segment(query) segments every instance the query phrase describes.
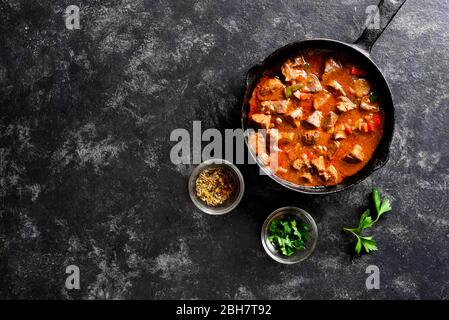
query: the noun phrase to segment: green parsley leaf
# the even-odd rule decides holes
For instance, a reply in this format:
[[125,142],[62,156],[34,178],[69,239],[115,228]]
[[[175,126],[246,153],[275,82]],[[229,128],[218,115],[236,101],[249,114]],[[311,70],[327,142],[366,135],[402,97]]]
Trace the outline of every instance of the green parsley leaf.
[[380,209],[378,213],[379,216],[387,212],[392,210],[390,203],[388,199],[385,199],[382,203]]
[[289,234],[290,233],[292,228],[291,228],[289,224],[291,222],[287,221],[281,221],[280,223],[283,227],[285,234]]
[[296,232],[297,228],[297,223],[295,219],[294,218],[291,222],[291,226]]
[[376,211],[377,215],[375,220],[373,221],[370,214],[370,210],[368,209],[361,215],[358,226],[357,228],[343,228],[343,230],[351,234],[357,238],[357,242],[355,246],[355,252],[359,255],[363,247],[367,254],[373,251],[377,251],[378,249],[376,241],[370,236],[363,236],[362,234],[364,230],[372,227],[379,220],[380,216],[387,212],[392,210],[390,202],[388,199],[382,201],[380,193],[377,188],[373,188],[372,192],[372,196]]
[[380,194],[378,189],[377,188],[373,188],[372,193],[373,201],[375,205],[376,211],[379,212],[381,203]]
[[374,222],[376,222],[379,220],[380,216],[387,212],[392,210],[389,199],[386,199],[382,201],[380,195],[380,193],[377,188],[373,188],[373,200],[376,208],[377,216]]
[[363,247],[367,253],[374,251],[377,251],[378,249],[376,242],[371,238],[373,237],[361,237],[361,242],[363,246]]
[[358,254],[360,254],[361,249],[362,245],[362,242],[360,238],[358,237],[356,238],[358,239],[355,247],[355,252]]
[[372,227],[374,223],[370,215],[370,210],[368,209],[361,215],[358,228],[360,231],[364,229],[370,228]]
[[269,227],[268,239],[273,245],[277,251],[286,256],[290,256],[296,252],[305,248],[306,243],[310,238],[308,230],[308,226],[301,220],[296,220],[293,216],[287,215],[280,219],[272,221]]

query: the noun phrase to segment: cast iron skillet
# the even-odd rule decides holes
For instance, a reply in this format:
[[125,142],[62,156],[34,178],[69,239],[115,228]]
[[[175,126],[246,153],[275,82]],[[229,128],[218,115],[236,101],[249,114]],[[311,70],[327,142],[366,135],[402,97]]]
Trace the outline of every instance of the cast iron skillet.
[[[248,120],[249,102],[253,91],[259,79],[265,71],[270,70],[301,50],[309,48],[328,49],[345,54],[355,61],[359,62],[370,74],[376,86],[382,108],[385,116],[383,136],[370,161],[356,174],[347,178],[340,184],[333,186],[322,186],[314,187],[297,185],[278,177],[265,167],[257,158],[252,149],[248,147],[249,152],[256,160],[262,170],[279,184],[296,191],[309,194],[328,194],[345,190],[367,178],[370,174],[384,166],[388,160],[390,146],[394,129],[394,109],[391,91],[387,82],[381,71],[371,59],[369,54],[372,46],[394,17],[406,0],[381,0],[378,6],[380,17],[380,29],[374,29],[366,28],[358,39],[352,45],[340,41],[327,39],[312,39],[291,43],[277,50],[260,63],[249,70],[246,79],[246,91],[243,99],[242,116],[242,126],[244,131],[251,127]],[[247,135],[245,139],[248,146]]]

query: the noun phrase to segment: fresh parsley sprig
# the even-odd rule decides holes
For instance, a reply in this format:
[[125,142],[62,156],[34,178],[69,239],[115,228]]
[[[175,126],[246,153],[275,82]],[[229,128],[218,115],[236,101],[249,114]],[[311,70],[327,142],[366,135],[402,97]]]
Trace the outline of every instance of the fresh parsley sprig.
[[357,238],[357,242],[355,248],[355,253],[360,254],[362,246],[367,254],[373,251],[377,251],[378,249],[376,241],[370,236],[363,236],[362,234],[364,230],[373,227],[374,224],[376,224],[381,216],[392,209],[389,200],[385,199],[382,201],[379,190],[375,187],[372,191],[372,196],[377,215],[374,221],[372,219],[369,208],[361,215],[359,222],[358,227],[354,228],[343,228],[343,230],[353,235]]
[[379,190],[375,187],[372,192],[373,199],[375,206],[377,214],[377,216],[374,222],[377,222],[381,215],[387,212],[392,210],[389,199],[384,199],[382,202]]

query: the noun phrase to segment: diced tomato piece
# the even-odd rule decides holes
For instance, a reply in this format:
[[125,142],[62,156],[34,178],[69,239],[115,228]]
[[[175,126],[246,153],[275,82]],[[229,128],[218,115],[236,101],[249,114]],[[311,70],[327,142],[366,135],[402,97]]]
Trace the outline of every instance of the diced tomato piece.
[[360,76],[366,76],[367,74],[367,72],[354,66],[353,65],[350,69],[350,73],[353,75]]
[[382,120],[381,117],[381,115],[377,113],[375,115],[374,113],[373,119],[374,123],[377,128],[380,128]]
[[352,133],[352,128],[347,124],[344,125],[344,130],[346,134],[351,135]]
[[371,122],[368,122],[368,128],[370,132],[374,132],[375,131],[375,127],[373,122],[369,121]]

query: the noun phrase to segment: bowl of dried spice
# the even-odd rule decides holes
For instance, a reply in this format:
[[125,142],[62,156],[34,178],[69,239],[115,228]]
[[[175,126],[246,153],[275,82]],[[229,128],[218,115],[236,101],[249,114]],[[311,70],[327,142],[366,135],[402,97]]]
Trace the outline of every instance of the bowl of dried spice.
[[201,210],[206,213],[213,215],[219,215],[227,213],[235,209],[243,197],[244,189],[244,182],[242,174],[235,165],[228,161],[223,159],[211,159],[203,162],[195,168],[190,177],[188,186],[190,196],[194,204]]

